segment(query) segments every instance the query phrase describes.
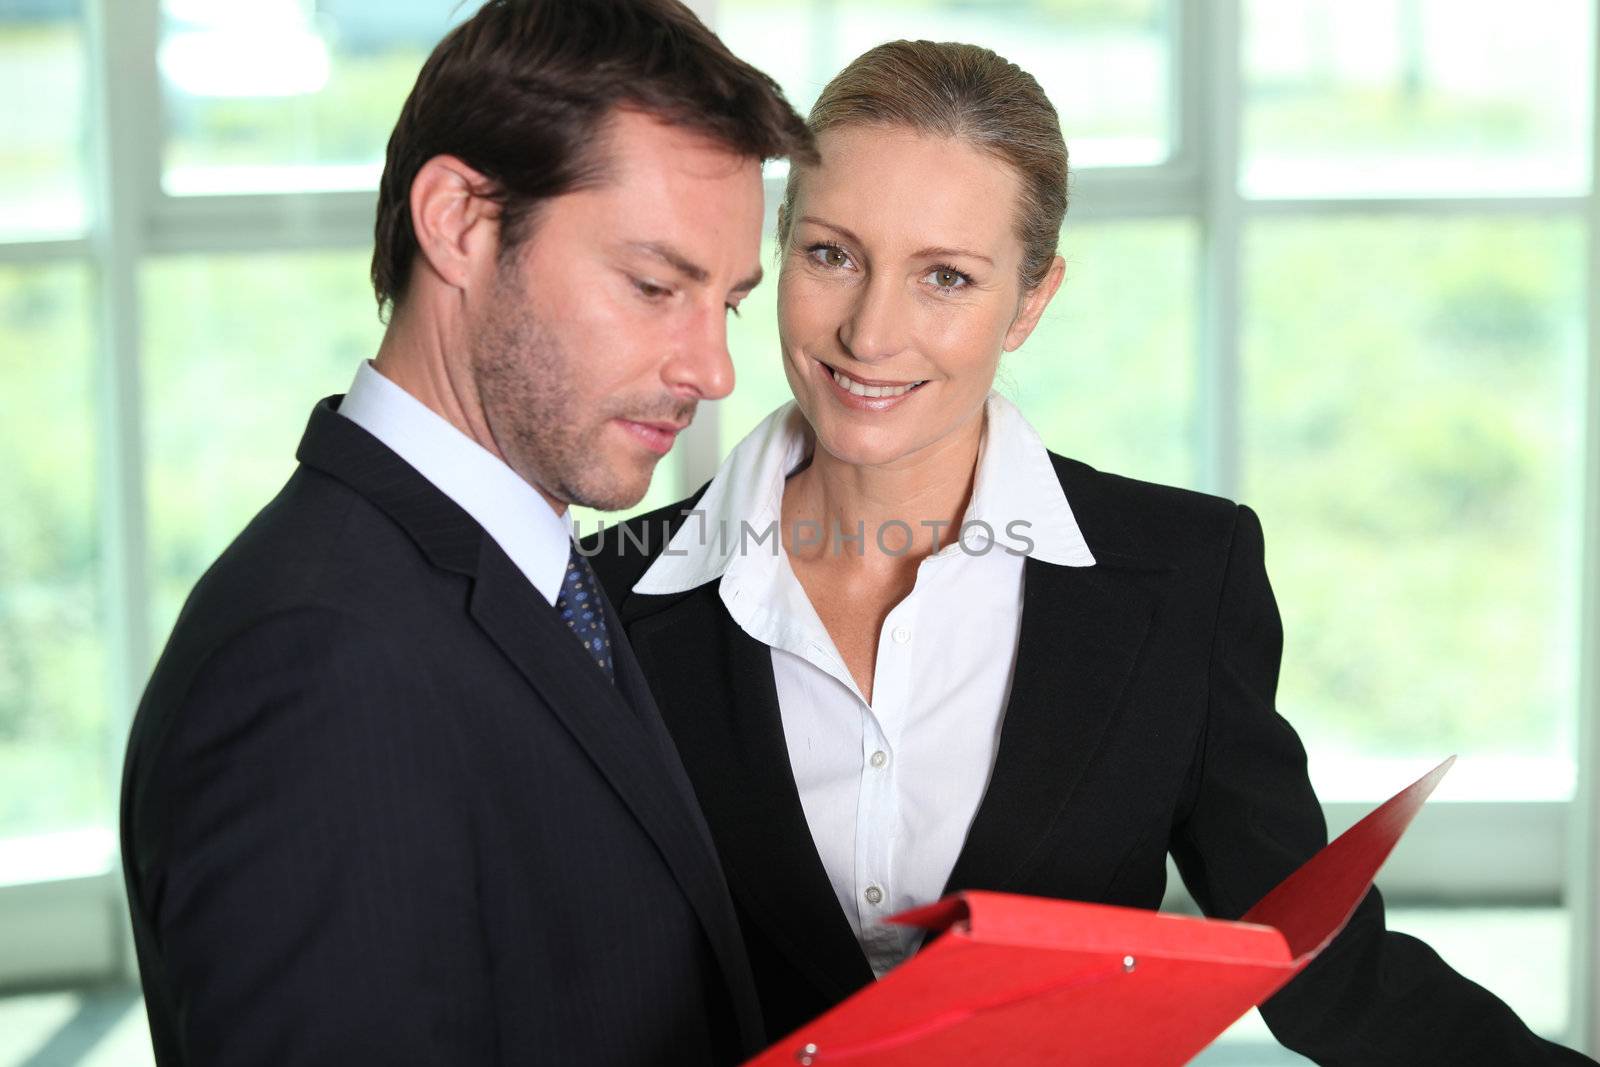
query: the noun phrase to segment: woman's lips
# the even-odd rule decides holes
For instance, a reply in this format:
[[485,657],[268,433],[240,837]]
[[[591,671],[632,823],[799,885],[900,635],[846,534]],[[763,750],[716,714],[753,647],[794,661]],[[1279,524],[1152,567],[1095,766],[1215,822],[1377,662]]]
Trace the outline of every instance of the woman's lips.
[[853,410],[872,412],[883,412],[906,401],[925,382],[877,383],[867,383],[837,370],[818,360],[816,364],[834,398],[844,406]]

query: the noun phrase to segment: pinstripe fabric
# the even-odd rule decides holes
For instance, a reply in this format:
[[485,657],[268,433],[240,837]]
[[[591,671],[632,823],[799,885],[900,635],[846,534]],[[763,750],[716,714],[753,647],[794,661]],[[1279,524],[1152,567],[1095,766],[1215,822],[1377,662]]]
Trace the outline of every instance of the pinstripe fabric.
[[759,1012],[723,878],[683,773],[625,644],[615,651],[619,685],[609,684],[510,560],[464,513],[325,402],[314,415],[301,450],[302,467],[196,586],[152,677],[130,735],[122,798],[124,867],[153,1041],[159,1064],[614,1064],[732,1062],[761,1045]]

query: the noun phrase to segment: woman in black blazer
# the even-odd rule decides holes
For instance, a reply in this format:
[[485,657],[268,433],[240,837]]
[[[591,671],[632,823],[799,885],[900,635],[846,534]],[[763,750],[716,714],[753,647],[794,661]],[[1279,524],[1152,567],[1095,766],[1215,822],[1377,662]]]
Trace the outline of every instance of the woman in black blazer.
[[[1205,913],[1235,919],[1327,841],[1299,738],[1273,708],[1282,637],[1254,513],[1223,500],[1107,474],[1048,452],[1017,410],[990,390],[1000,355],[1023,343],[1063,278],[1056,242],[1066,205],[1066,155],[1056,114],[1032,77],[983,48],[899,41],[865,53],[828,85],[811,114],[823,162],[793,170],[780,217],[779,317],[785,370],[796,396],[739,445],[701,493],[587,542],[702,803],[740,913],[770,1038],[790,1032],[901,962],[917,944],[879,919],[951,892],[977,888],[1156,909],[1163,896],[1169,852]],[[1494,996],[1451,971],[1423,942],[1385,930],[1382,900],[1373,890],[1340,937],[1262,1010],[1282,1043],[1326,1064],[1505,1064],[1591,1062],[1537,1038]]]

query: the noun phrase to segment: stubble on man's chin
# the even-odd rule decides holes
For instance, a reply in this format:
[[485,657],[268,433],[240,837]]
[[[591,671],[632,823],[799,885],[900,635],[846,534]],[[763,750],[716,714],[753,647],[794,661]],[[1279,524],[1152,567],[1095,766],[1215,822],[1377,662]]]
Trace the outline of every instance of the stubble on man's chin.
[[491,435],[508,463],[524,480],[565,503],[608,512],[636,505],[648,488],[650,470],[635,479],[611,470],[604,460],[604,443],[599,440],[612,416],[602,410],[585,411],[574,387],[578,370],[571,356],[520,302],[523,298],[513,290],[503,291],[491,317],[477,337],[470,366]]

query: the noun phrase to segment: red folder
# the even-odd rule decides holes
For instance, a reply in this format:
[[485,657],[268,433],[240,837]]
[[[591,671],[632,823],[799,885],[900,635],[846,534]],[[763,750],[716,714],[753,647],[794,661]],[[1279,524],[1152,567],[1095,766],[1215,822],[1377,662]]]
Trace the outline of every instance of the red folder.
[[927,928],[935,939],[901,967],[749,1061],[751,1067],[854,1065],[1035,1064],[1177,1065],[1187,1062],[1237,1019],[1299,973],[1343,928],[1414,815],[1453,763],[1454,756],[1365,817],[1277,886],[1237,922],[1171,915],[1143,910],[984,892],[967,892],[894,917],[891,921]]

